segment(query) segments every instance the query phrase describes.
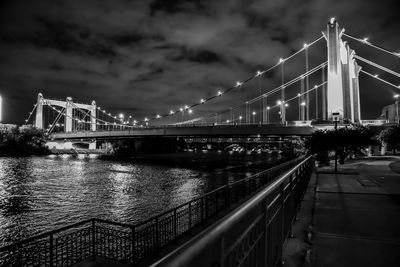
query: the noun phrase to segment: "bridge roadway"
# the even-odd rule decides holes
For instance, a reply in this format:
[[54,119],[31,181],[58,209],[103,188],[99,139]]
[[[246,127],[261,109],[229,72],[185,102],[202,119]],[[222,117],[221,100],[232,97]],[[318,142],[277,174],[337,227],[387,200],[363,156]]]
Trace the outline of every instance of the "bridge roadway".
[[83,132],[57,133],[52,133],[48,139],[55,140],[98,139],[104,139],[108,140],[113,139],[134,138],[150,136],[181,137],[228,137],[259,136],[306,136],[311,135],[314,130],[314,128],[310,126],[286,126],[269,124],[267,125],[262,125],[255,124],[251,125],[234,125],[200,126],[171,126],[132,128],[124,130],[96,131],[91,132],[87,131]]

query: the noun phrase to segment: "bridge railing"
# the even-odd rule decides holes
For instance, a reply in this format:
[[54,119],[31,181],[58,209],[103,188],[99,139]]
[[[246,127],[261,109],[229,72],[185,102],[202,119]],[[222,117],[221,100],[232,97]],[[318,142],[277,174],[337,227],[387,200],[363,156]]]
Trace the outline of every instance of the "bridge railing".
[[[168,125],[158,125],[160,126],[154,125],[141,127],[139,126],[132,126],[128,127],[120,126],[113,126],[116,128],[102,129],[97,129],[96,132],[124,131],[142,130],[149,129],[156,129],[191,128],[211,127],[215,128],[236,127],[250,127],[259,126],[280,127],[283,125],[280,123],[260,123],[222,123],[221,124],[211,123],[203,124],[205,123],[194,124],[190,124]],[[287,121],[285,126],[311,126],[311,121]],[[68,133],[79,133],[92,132],[90,131],[78,131],[76,130]]]
[[282,261],[283,245],[286,238],[291,233],[291,226],[308,184],[314,165],[314,158],[309,156],[288,172],[284,174],[260,192],[239,207],[217,224],[204,231],[197,236],[151,266],[190,266],[194,267],[199,266],[275,266]]
[[233,205],[253,194],[291,167],[298,163],[302,159],[295,159],[254,175],[220,187],[188,202],[134,225],[119,223],[95,218],[87,220],[17,242],[13,244],[0,248],[0,266],[70,266],[89,258],[102,257],[129,264],[136,264],[146,259],[156,257],[161,250],[181,237],[200,225],[204,226],[208,222]]

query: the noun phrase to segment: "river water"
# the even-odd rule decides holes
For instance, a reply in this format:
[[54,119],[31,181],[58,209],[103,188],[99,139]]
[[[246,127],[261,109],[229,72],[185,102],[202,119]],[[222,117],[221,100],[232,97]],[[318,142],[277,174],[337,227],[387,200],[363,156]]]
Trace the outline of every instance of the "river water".
[[90,155],[75,157],[68,155],[14,158],[0,158],[0,246],[75,222],[93,217],[128,223],[136,223],[201,195],[206,192],[219,186],[245,177],[275,164],[279,157],[266,154],[255,155],[209,152],[187,152],[154,156],[150,158],[132,159],[123,161],[98,159],[96,155]]

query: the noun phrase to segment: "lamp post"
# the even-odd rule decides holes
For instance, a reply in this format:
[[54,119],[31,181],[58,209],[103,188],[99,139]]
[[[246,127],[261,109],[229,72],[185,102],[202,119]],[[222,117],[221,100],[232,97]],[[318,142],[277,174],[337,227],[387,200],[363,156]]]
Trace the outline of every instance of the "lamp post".
[[265,113],[267,113],[266,116],[267,114],[266,121],[268,125],[269,123],[269,113],[270,107],[268,106],[266,108],[267,112]]
[[280,115],[282,125],[284,121],[283,116],[283,101],[279,100],[277,101],[277,105],[279,105],[280,109],[279,113]]
[[340,119],[340,113],[336,112],[334,113],[332,113],[332,119],[335,125],[335,156],[335,173],[337,173],[337,160],[338,149],[337,141],[338,143],[337,129],[337,125]]
[[239,116],[239,124],[241,124],[242,118],[242,116]]
[[395,100],[396,116],[396,123],[399,124],[399,110],[398,106],[399,100],[400,95],[399,94],[395,94],[397,95],[394,95]]
[[300,93],[297,94],[298,100],[298,105],[299,115],[298,116],[300,122],[301,120],[301,97],[300,99],[301,95]]
[[253,118],[253,125],[255,122],[255,118],[256,112],[254,111],[252,112]]
[[[302,104],[300,104],[302,108],[305,108],[306,104],[306,102],[304,101],[302,102],[300,103]],[[304,118],[301,119],[304,121]],[[303,113],[301,114],[303,115]],[[305,116],[301,116],[303,117]]]
[[2,122],[2,97],[0,94],[0,122]]

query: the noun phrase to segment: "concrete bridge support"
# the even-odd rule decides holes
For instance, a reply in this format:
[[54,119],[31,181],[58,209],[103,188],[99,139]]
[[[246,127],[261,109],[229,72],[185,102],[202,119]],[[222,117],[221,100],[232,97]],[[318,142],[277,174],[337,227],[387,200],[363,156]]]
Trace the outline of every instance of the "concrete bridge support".
[[38,129],[43,129],[43,101],[44,103],[43,95],[40,93],[39,92],[37,99],[36,109],[35,120],[35,127],[40,128]]
[[330,119],[333,113],[339,113],[343,119],[347,119],[353,122],[360,122],[361,119],[359,94],[358,75],[361,68],[356,62],[354,58],[355,52],[349,48],[348,44],[341,39],[345,29],[340,29],[338,24],[335,19],[331,19],[328,24],[326,32],[323,33],[327,41],[328,63],[327,82],[328,80],[327,97],[327,111],[328,119]]
[[73,114],[72,99],[71,97],[67,97],[66,99],[65,124],[65,132],[72,132],[72,118]]
[[90,112],[91,118],[91,131],[96,131],[96,102],[94,101],[92,101],[91,106]]

